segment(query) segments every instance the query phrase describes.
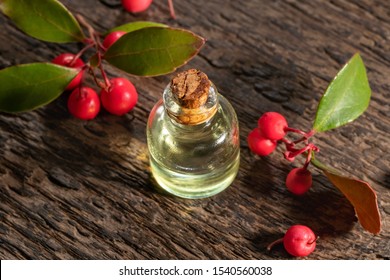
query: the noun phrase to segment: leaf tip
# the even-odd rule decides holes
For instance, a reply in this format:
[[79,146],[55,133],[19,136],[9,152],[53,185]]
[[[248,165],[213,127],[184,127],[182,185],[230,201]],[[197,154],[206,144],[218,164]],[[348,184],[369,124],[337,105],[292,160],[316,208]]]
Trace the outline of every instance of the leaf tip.
[[344,65],[329,84],[325,92],[321,98],[317,107],[317,111],[313,125],[313,129],[318,132],[322,132],[342,126],[356,119],[368,108],[371,95],[371,89],[369,85],[366,68],[359,52],[356,52]]

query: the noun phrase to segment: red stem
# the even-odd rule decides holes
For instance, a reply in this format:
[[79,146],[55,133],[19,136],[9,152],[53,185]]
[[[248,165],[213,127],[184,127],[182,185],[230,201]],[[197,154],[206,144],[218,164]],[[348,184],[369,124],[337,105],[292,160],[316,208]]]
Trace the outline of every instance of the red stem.
[[311,137],[316,133],[314,132],[316,131],[312,130],[308,132],[307,133],[301,130],[289,127],[284,128],[285,132],[292,132],[303,135],[304,136],[303,138],[307,139]]
[[287,127],[285,129],[286,132],[294,132],[302,135],[304,136],[299,139],[294,141],[290,141],[284,138],[280,140],[283,142],[284,142],[288,151],[293,152],[297,151],[298,150],[294,149],[295,145],[305,141],[307,146],[309,144],[307,140],[315,134],[315,132],[316,131],[312,130],[308,132],[307,133],[301,130],[293,128]]
[[87,28],[89,35],[91,39],[94,39],[94,34],[96,33],[94,28],[88,23],[82,15],[78,14],[77,13],[76,18],[80,24],[86,28]]
[[96,75],[93,68],[90,67],[89,70],[89,72],[92,76],[97,86],[103,89],[106,89],[106,85],[97,79]]
[[285,130],[285,132],[292,132],[300,134],[305,136],[306,134],[307,133],[301,130],[289,127],[287,127],[283,130]]
[[99,67],[103,78],[106,86],[107,91],[110,88],[111,84],[106,74],[101,62],[101,53],[99,52],[96,54],[98,55],[99,63]]
[[[310,155],[312,150],[313,151],[317,152],[320,150],[314,144],[310,143],[304,147],[298,150],[297,149],[291,148],[286,152],[285,151],[284,156],[287,160],[292,161],[296,158],[295,157],[307,151]],[[305,165],[307,168],[306,164],[305,162]],[[308,166],[308,163],[307,164]]]
[[273,248],[272,247],[278,244],[283,243],[283,238],[279,238],[281,239],[278,239],[273,242],[267,246],[267,250],[269,251]]
[[303,137],[293,142],[293,144],[298,144],[302,142],[305,142],[306,140],[306,144],[308,144],[307,141],[307,137],[303,136]]
[[173,19],[176,19],[176,16],[173,3],[173,0],[168,0],[169,10],[170,8],[170,14]]
[[101,50],[103,50],[103,52],[106,52],[107,50],[102,44],[100,40],[100,36],[99,34],[95,32],[94,37],[95,35],[94,40],[96,42],[97,50],[98,52],[100,47]]
[[283,138],[280,140],[285,144],[286,150],[290,151],[294,151],[297,149],[294,149],[294,147],[296,143],[293,142],[288,140],[289,139]]
[[295,157],[307,151],[312,149],[314,145],[310,143],[310,144],[307,145],[301,149],[298,150],[294,152],[291,152],[291,157]]
[[95,44],[96,43],[92,43],[85,46],[85,47],[78,52],[70,63],[69,66],[73,66],[73,65],[76,61],[76,60],[80,58],[83,53],[90,48],[92,48]]
[[318,236],[316,236],[316,239],[309,243],[308,244],[310,245],[317,241],[320,237]]
[[100,41],[100,35],[85,19],[82,15],[78,14],[77,13],[76,17],[80,24],[86,28],[87,28],[89,34],[89,38],[88,38],[84,41],[89,44],[94,44],[98,53],[101,48],[105,53],[106,50],[105,46],[104,48]]
[[308,152],[307,157],[305,163],[303,167],[304,170],[308,168],[308,166],[310,163],[312,155],[312,150],[311,148]]
[[293,145],[294,143],[285,138],[282,138],[281,141],[287,145]]

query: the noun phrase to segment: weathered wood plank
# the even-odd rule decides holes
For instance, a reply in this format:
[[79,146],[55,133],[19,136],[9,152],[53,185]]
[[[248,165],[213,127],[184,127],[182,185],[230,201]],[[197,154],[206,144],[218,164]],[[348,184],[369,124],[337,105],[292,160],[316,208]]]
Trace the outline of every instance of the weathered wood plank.
[[[280,246],[268,253],[265,246],[279,237],[292,224],[301,223],[309,225],[321,238],[310,259],[389,259],[390,169],[389,141],[390,53],[390,5],[385,1],[295,1],[291,0],[269,1],[175,1],[177,21],[170,20],[166,1],[155,1],[147,12],[136,16],[126,13],[121,8],[110,8],[95,1],[64,1],[70,9],[83,15],[100,31],[132,20],[152,20],[190,29],[208,40],[199,56],[183,68],[194,67],[204,70],[235,107],[240,121],[242,156],[239,175],[231,187],[217,196],[201,200],[184,200],[169,196],[154,188],[149,174],[145,130],[148,113],[161,94],[171,75],[154,78],[130,78],[139,89],[140,99],[135,111],[123,117],[116,117],[103,112],[94,121],[84,122],[71,118],[66,109],[67,94],[40,110],[19,115],[0,114],[0,259],[285,259],[290,257]],[[278,152],[264,159],[250,155],[246,142],[247,133],[256,125],[257,118],[265,111],[279,111],[285,115],[291,126],[310,130],[319,98],[329,82],[341,67],[355,51],[360,51],[368,69],[369,80],[373,91],[372,101],[366,113],[353,123],[333,131],[315,136],[315,141],[321,149],[320,159],[347,173],[368,181],[377,192],[384,230],[377,237],[364,232],[356,220],[352,206],[321,174],[315,172],[313,188],[305,197],[295,198],[284,188],[284,179],[293,164],[286,163]],[[24,35],[4,16],[0,14],[0,68],[20,63],[50,60],[62,52],[77,52],[80,46],[76,44],[59,45],[37,41]],[[109,76],[124,75],[117,70],[107,67]]]

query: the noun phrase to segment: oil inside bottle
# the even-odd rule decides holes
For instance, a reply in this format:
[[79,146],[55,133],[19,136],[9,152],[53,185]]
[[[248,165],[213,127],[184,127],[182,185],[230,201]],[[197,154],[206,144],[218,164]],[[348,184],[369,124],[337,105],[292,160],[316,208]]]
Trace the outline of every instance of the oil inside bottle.
[[150,159],[151,171],[158,185],[170,193],[180,197],[189,198],[200,198],[212,196],[227,188],[233,181],[237,174],[239,167],[240,156],[239,145],[239,131],[237,118],[233,108],[227,100],[217,92],[215,86],[211,83],[207,100],[202,108],[203,113],[209,111],[214,112],[197,123],[183,124],[176,118],[171,116],[178,116],[178,112],[183,109],[173,99],[170,85],[165,89],[163,99],[158,102],[151,111],[147,128],[147,137]]

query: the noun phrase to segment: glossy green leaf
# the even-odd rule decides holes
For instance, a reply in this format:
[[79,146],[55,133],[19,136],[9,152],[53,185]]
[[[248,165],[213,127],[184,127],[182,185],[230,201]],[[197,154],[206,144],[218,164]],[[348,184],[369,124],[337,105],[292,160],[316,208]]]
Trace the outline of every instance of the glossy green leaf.
[[83,41],[84,36],[78,23],[71,13],[59,2],[54,0],[0,0],[0,10],[6,15],[11,18],[18,27],[27,34],[38,39],[51,42],[62,43]]
[[364,64],[359,54],[355,54],[345,66],[343,67],[330,84],[319,103],[316,116],[313,127],[314,131],[321,132],[339,127],[352,121],[361,115],[368,107],[370,100],[371,92]]
[[144,76],[154,76],[166,74],[174,71],[177,67],[182,66],[198,53],[204,43],[204,39],[187,30],[159,27],[150,27],[137,30],[124,35],[117,42],[112,45],[104,55],[104,59],[116,67],[133,75]]
[[381,227],[381,220],[377,202],[377,197],[375,192],[368,183],[361,180],[356,179],[343,176],[340,172],[333,168],[326,166],[313,157],[312,161],[313,165],[322,170],[328,178],[345,196],[353,206],[359,221],[363,228],[369,232],[375,234],[379,234]]
[[159,23],[154,22],[142,21],[138,21],[136,22],[132,22],[121,25],[111,29],[106,32],[105,35],[112,32],[117,31],[131,32],[134,31],[144,28],[151,27],[168,27],[167,25]]
[[80,70],[64,67],[49,63],[33,63],[31,64],[25,64],[14,66],[0,70],[0,111],[14,113],[32,110],[49,103],[58,97],[77,74]]

